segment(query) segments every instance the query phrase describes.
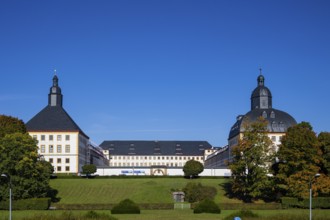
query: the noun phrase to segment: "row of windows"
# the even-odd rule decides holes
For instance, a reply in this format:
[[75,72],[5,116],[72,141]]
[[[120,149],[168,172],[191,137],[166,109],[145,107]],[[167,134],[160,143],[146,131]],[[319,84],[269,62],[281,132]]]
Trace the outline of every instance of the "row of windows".
[[[54,137],[55,135],[48,135],[48,139],[49,141],[53,141],[54,139]],[[56,135],[56,139],[58,141],[62,141],[62,136],[63,135]],[[41,135],[40,138],[41,141],[46,141],[46,135]],[[70,135],[64,135],[63,136],[65,136],[65,141],[70,141]],[[33,135],[33,138],[36,139],[37,139],[37,135]]]
[[[57,158],[57,162],[58,164],[62,163],[62,158]],[[53,158],[49,158],[49,162],[53,164],[54,163],[54,159]],[[65,163],[70,163],[70,158],[65,158]]]
[[[277,139],[276,136],[271,136],[271,141],[276,142]],[[278,139],[280,142],[282,138],[282,137],[281,135]]]
[[[48,145],[48,153],[54,153],[54,145]],[[62,153],[62,145],[57,145],[56,148],[56,153]],[[45,145],[41,145],[40,148],[40,152],[42,153],[46,153],[46,147]],[[70,145],[65,145],[64,152],[66,153],[70,153]]]
[[113,167],[122,166],[126,166],[137,167],[150,166],[161,165],[165,166],[165,165],[169,167],[169,166],[172,167],[181,167],[185,164],[183,163],[171,163],[159,162],[155,163],[157,162],[150,163],[152,162],[146,163],[127,163],[123,162],[125,163],[118,162],[120,163],[114,162],[116,163],[110,163],[110,166],[115,166]]
[[[63,171],[61,166],[57,166],[56,169],[57,172],[59,172]],[[70,166],[65,166],[65,171],[68,172],[70,171]]]
[[149,157],[149,160],[153,159],[154,160],[173,160],[191,160],[203,160],[203,157],[190,157],[182,156],[184,157],[178,156],[179,157],[175,156],[176,157],[170,156],[172,157],[166,156],[167,157],[161,156],[163,157],[159,156],[158,157],[154,156],[148,156],[150,157],[144,156],[114,156],[111,158],[115,160],[117,159],[122,160],[120,159],[126,160],[124,159],[132,160],[136,159],[137,160],[147,160]]

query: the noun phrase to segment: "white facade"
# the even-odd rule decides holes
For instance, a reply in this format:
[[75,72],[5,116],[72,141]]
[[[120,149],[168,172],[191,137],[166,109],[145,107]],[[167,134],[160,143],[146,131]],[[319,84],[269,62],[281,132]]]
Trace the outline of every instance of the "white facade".
[[46,161],[50,162],[54,168],[54,173],[78,173],[81,171],[81,167],[87,163],[89,163],[88,158],[88,144],[89,140],[78,132],[28,132],[32,137],[38,141],[38,154],[43,157]]
[[[121,176],[119,175],[131,176],[135,175],[136,176],[141,176],[160,175],[165,176],[163,175],[170,176],[184,176],[184,174],[182,168],[175,168],[153,167],[142,167],[138,168],[126,167],[119,167],[115,168],[109,167],[98,167],[97,170],[96,174],[102,176]],[[211,176],[226,177],[230,177],[231,173],[230,169],[204,169],[204,171],[198,176]]]
[[[187,161],[191,160],[195,160],[200,162],[204,165],[204,156],[189,156],[167,155],[112,155],[114,156],[110,156],[110,158],[109,163],[110,167],[146,167],[157,166],[178,167],[183,167]],[[104,154],[107,155],[105,154],[109,152],[105,149]]]

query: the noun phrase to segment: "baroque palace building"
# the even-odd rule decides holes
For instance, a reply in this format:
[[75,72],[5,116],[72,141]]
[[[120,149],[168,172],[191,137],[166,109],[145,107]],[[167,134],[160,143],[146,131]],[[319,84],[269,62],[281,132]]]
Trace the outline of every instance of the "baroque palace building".
[[81,167],[86,164],[104,165],[108,163],[107,159],[105,158],[101,149],[90,141],[89,137],[85,134],[64,109],[62,105],[63,103],[63,96],[60,88],[58,84],[58,78],[55,73],[53,80],[53,84],[50,89],[50,92],[48,96],[48,105],[26,123],[27,130],[32,137],[37,140],[39,149],[38,152],[46,161],[48,161],[53,165],[55,173],[77,173],[81,172]]
[[150,167],[155,166],[178,167],[182,168],[188,160],[195,160],[204,164],[205,159],[207,156],[215,151],[207,141],[104,141],[100,146],[104,149],[104,154],[107,155],[110,163],[110,167]]
[[281,137],[286,134],[287,129],[292,126],[297,124],[295,119],[289,114],[283,111],[273,108],[272,103],[272,96],[271,92],[265,85],[265,79],[261,72],[257,79],[257,87],[253,91],[251,95],[251,110],[244,115],[237,116],[236,121],[230,130],[228,140],[228,145],[225,147],[215,152],[208,157],[204,165],[208,168],[213,168],[224,167],[231,157],[231,152],[233,147],[237,145],[240,139],[242,138],[245,126],[250,123],[255,122],[259,117],[263,117],[268,122],[267,124],[268,136],[271,140],[273,144],[270,146],[272,150],[277,151],[279,146],[281,142]]

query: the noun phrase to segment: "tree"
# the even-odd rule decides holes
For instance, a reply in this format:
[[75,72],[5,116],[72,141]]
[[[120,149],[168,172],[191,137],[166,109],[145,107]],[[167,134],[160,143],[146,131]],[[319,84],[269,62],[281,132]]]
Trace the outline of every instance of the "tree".
[[184,175],[188,177],[194,177],[201,173],[204,169],[203,164],[198,161],[192,160],[190,160],[186,162],[183,168]]
[[272,143],[267,134],[267,121],[262,118],[260,118],[255,122],[244,125],[244,130],[242,138],[239,141],[238,145],[233,148],[232,153],[233,160],[229,165],[232,172],[232,183],[231,190],[237,197],[247,202],[251,202],[253,200],[261,198],[265,199],[272,195],[273,182],[271,178],[269,177],[271,164],[274,160],[274,152],[271,147]]
[[[329,194],[329,188],[330,180],[322,171],[322,167],[324,163],[324,159],[322,157],[322,152],[318,138],[313,130],[311,125],[307,122],[302,122],[294,126],[288,128],[286,135],[282,139],[277,155],[280,161],[284,161],[285,162],[278,165],[278,172],[276,175],[277,184],[281,193],[285,195],[301,198],[309,196],[309,185],[311,181],[315,181],[312,183],[314,195],[322,194],[325,195]],[[321,177],[316,179],[312,179],[316,173],[321,173]]]
[[[0,172],[9,175],[11,180],[13,193],[13,199],[18,199],[33,198],[46,197],[48,193],[51,189],[49,183],[50,176],[53,171],[52,167],[49,162],[40,160],[37,150],[38,149],[36,141],[28,133],[24,132],[25,128],[23,130],[20,124],[22,122],[16,118],[16,122],[12,117],[2,116],[0,124],[3,124],[3,121],[12,122],[5,125],[9,130],[3,129],[4,133],[2,137],[0,137]],[[0,178],[0,200],[5,200],[8,196],[8,185],[5,178]],[[14,127],[18,127],[15,133]]]
[[88,176],[91,174],[95,173],[97,170],[96,166],[93,164],[87,164],[83,166],[82,167],[82,172]]
[[320,143],[320,145],[322,152],[323,161],[324,163],[322,169],[323,167],[323,172],[328,175],[330,174],[330,132],[322,132],[318,135],[318,139]]
[[6,134],[19,133],[26,133],[26,129],[25,125],[23,121],[16,118],[10,116],[0,115],[0,138],[4,137]]

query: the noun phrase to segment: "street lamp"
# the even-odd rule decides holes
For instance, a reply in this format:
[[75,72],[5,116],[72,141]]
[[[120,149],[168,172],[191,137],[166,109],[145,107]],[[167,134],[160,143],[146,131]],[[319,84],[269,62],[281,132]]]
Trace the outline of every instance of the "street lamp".
[[318,173],[314,175],[315,176],[310,177],[309,182],[310,193],[309,204],[309,208],[310,210],[309,215],[310,213],[309,219],[312,220],[312,181],[315,180],[313,179],[318,177],[321,175]]
[[7,174],[1,174],[1,177],[8,178],[9,180],[9,220],[13,219],[12,218],[12,191],[11,187],[12,189],[11,179],[9,175]]

